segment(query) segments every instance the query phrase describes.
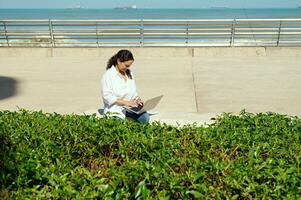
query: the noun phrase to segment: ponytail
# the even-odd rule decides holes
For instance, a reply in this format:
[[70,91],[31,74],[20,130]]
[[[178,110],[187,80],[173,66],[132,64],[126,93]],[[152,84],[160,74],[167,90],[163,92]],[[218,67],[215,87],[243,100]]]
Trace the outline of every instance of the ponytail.
[[116,54],[113,56],[108,60],[106,70],[110,69],[114,64],[114,66],[117,65],[117,61],[118,57],[117,59],[117,54]]

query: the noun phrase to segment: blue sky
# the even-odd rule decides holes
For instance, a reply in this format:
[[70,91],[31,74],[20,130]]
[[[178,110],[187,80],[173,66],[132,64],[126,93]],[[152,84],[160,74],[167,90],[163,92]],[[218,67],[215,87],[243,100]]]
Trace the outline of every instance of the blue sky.
[[80,5],[85,8],[113,8],[119,6],[135,5],[139,8],[200,8],[216,6],[225,6],[233,8],[243,8],[241,7],[250,8],[285,8],[301,6],[301,0],[183,0],[130,0],[70,0],[7,0],[0,0],[0,8],[69,8],[74,7]]

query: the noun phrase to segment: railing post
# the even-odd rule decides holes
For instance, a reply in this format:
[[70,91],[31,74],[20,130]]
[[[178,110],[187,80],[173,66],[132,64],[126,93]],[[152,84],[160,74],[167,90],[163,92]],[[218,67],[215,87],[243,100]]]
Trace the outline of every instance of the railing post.
[[143,19],[141,19],[140,24],[140,47],[143,47],[144,45],[144,24]]
[[189,35],[189,29],[188,31],[189,26],[189,22],[187,20],[186,25],[186,41],[185,42],[187,47],[188,45],[188,41],[189,37],[188,39]]
[[96,22],[96,30],[97,42],[97,46],[99,49],[99,41],[98,28],[98,22]]
[[51,43],[52,47],[55,47],[55,44],[53,32],[52,22],[53,21],[49,20],[49,28],[51,40]]
[[232,22],[231,33],[231,37],[230,46],[234,46],[235,31],[236,20],[234,19]]
[[6,41],[8,48],[10,46],[9,43],[8,35],[7,34],[7,30],[5,22],[3,22],[5,35]]
[[278,33],[277,46],[278,47],[279,46],[280,38],[281,31],[282,21],[280,21]]

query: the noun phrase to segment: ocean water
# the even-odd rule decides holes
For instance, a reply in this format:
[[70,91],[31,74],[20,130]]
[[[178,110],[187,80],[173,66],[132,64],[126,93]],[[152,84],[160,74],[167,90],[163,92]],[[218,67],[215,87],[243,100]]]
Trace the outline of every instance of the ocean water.
[[106,19],[243,19],[266,18],[301,18],[301,9],[299,8],[264,9],[241,9],[219,8],[210,8],[206,9],[130,9],[126,10],[120,9],[0,9],[0,20],[7,19],[99,19],[97,20]]

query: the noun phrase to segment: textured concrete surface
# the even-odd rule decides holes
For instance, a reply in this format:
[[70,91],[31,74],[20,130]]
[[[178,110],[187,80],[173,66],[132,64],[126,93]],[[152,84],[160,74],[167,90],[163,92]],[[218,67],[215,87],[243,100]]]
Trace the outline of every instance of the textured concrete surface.
[[[194,122],[201,123],[212,123],[211,118],[223,112],[230,112],[237,113],[243,109],[252,112],[263,112],[270,111],[284,114],[301,116],[301,48],[243,47],[217,47],[207,48],[128,48],[134,53],[135,61],[132,67],[140,96],[146,99],[162,94],[165,96],[155,110],[156,114],[152,116],[152,121],[159,121],[174,125]],[[107,60],[120,49],[114,48],[58,48],[54,49],[44,48],[0,48],[0,110],[17,110],[21,108],[32,110],[41,110],[45,112],[72,113],[78,114],[91,113],[102,107],[102,100],[100,94],[100,79],[105,70]]]

